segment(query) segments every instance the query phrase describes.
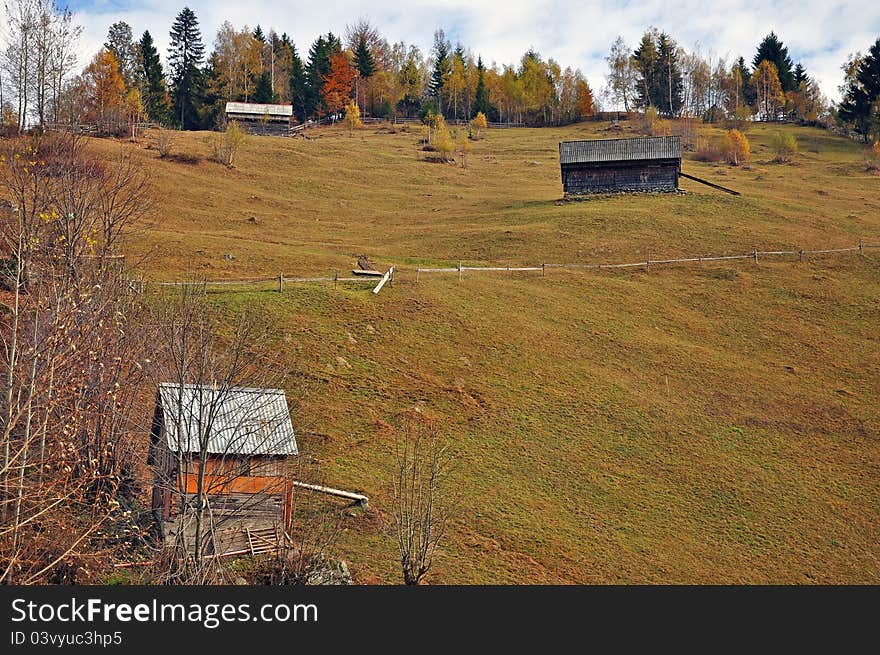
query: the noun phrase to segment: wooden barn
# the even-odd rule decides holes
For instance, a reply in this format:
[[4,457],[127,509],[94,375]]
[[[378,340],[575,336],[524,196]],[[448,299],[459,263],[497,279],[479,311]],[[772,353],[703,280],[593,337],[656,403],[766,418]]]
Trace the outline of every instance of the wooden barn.
[[290,130],[293,113],[292,105],[282,104],[270,104],[235,102],[227,102],[225,110],[226,123],[235,121],[246,131],[251,134],[262,135],[287,136]]
[[151,435],[149,462],[154,472],[152,510],[167,544],[181,538],[192,544],[195,530],[194,509],[197,501],[200,477],[206,502],[202,534],[214,535],[206,542],[206,552],[227,552],[246,548],[254,534],[281,534],[289,528],[291,516],[292,481],[285,473],[287,463],[298,451],[285,393],[281,390],[162,383],[157,391]]
[[639,138],[587,140],[563,142],[559,144],[561,173],[565,196],[627,192],[673,192],[677,190],[681,166],[681,139],[677,135]]

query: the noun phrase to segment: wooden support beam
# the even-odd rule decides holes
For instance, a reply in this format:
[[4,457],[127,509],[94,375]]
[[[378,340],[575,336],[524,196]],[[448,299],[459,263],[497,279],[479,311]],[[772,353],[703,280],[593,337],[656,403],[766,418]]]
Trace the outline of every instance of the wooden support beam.
[[346,491],[319,485],[311,484],[293,480],[292,485],[298,487],[350,500],[364,507],[368,506],[368,496],[361,494]]
[[722,186],[683,172],[680,172],[679,175],[686,178],[700,183],[725,192],[737,196],[741,195],[740,192],[727,188]]

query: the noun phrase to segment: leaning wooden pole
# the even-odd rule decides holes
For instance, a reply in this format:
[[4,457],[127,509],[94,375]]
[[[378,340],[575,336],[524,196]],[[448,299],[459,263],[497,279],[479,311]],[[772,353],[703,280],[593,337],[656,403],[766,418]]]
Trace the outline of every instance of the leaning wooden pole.
[[733,190],[697,177],[687,174],[683,172],[679,172],[680,176],[728,193],[737,196],[741,195],[740,192]]

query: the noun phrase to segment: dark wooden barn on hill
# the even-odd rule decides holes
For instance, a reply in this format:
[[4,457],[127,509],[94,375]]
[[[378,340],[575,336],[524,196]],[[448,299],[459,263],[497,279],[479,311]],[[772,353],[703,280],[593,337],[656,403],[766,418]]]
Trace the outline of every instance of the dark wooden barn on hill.
[[235,121],[246,131],[251,134],[262,135],[287,136],[290,130],[293,113],[292,105],[233,102],[227,102],[225,110],[225,118],[227,123]]
[[677,190],[681,163],[681,139],[677,135],[639,138],[590,140],[563,142],[559,143],[561,172],[565,196],[623,192],[671,192]]

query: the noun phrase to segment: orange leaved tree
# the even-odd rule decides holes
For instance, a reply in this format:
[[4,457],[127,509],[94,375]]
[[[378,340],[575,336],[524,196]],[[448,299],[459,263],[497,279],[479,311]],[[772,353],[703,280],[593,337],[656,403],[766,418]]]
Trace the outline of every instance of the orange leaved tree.
[[328,114],[335,114],[340,112],[351,98],[356,72],[344,52],[338,51],[331,56],[330,63],[330,72],[323,78],[324,82],[322,93],[325,109]]

